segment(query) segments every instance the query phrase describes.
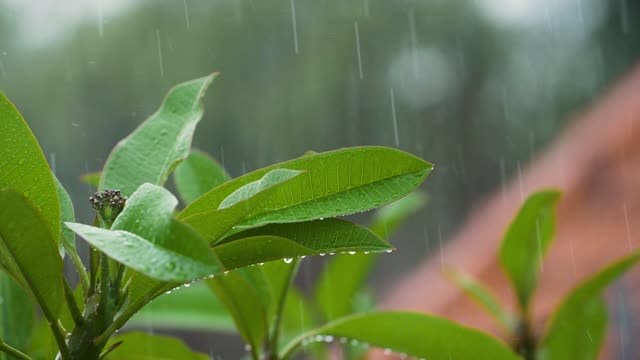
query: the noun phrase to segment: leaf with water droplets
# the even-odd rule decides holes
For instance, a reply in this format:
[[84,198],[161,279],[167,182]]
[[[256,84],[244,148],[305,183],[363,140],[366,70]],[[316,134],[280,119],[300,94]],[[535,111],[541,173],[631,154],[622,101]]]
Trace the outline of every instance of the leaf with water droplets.
[[9,189],[0,190],[0,262],[4,270],[15,279],[17,283],[31,293],[49,319],[57,318],[63,299],[63,268],[62,259],[54,242],[50,227],[43,215],[30,201],[19,192]]
[[106,163],[102,175],[99,190],[107,188],[121,190],[125,196],[130,196],[142,183],[150,183],[161,186],[178,164],[188,156],[194,130],[203,114],[203,108],[200,101],[216,74],[207,76],[180,84],[171,89],[159,109],[126,138],[120,141],[113,150]]
[[305,156],[258,170],[230,181],[205,194],[181,212],[178,218],[185,219],[200,213],[217,209],[228,196],[243,186],[261,178],[269,171],[282,168],[306,171],[285,186],[279,187],[269,199],[268,206],[257,208],[244,219],[240,225],[253,226],[269,223],[281,223],[305,221],[338,216],[369,210],[401,198],[421,184],[432,169],[432,165],[414,156],[395,149],[380,147],[356,147]]
[[14,105],[0,91],[0,189],[9,188],[15,190],[27,198],[42,215],[53,236],[46,238],[58,246],[60,239],[60,209],[56,186],[47,161],[36,139],[26,123]]
[[204,277],[220,270],[221,266],[215,255],[211,252],[205,239],[188,226],[173,219],[173,212],[178,202],[176,198],[164,188],[150,184],[143,184],[129,199],[122,213],[118,216],[110,230],[74,223],[67,223],[67,226],[91,244],[115,260],[137,271],[158,280],[184,282]]
[[[377,254],[357,254],[352,251],[347,255],[339,255],[330,260],[326,265],[315,284],[313,296],[324,319],[328,321],[353,313],[353,299],[360,290],[376,260]],[[421,209],[425,202],[425,195],[418,191],[414,191],[405,197],[383,207],[376,211],[374,219],[369,227],[371,231],[384,239],[389,239],[399,225],[411,215]]]
[[305,340],[314,339],[321,334],[323,340],[328,336],[335,338],[344,338],[352,341],[366,343],[373,347],[384,348],[411,356],[433,360],[467,359],[482,360],[517,360],[521,358],[510,350],[508,346],[496,339],[479,331],[459,325],[448,320],[424,314],[405,312],[373,312],[363,314],[353,315],[336,320],[302,335],[291,342],[281,351],[280,358],[288,358]]

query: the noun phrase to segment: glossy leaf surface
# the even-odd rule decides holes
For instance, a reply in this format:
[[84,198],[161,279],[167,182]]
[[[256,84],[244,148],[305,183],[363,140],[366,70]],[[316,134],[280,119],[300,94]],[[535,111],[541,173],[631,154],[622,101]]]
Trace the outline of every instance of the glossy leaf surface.
[[109,157],[103,170],[99,189],[120,189],[125,196],[131,195],[140,185],[147,183],[162,185],[178,164],[188,156],[195,127],[203,115],[203,108],[200,101],[216,74],[207,76],[180,84],[171,89],[158,110],[146,120],[132,133],[116,145]]

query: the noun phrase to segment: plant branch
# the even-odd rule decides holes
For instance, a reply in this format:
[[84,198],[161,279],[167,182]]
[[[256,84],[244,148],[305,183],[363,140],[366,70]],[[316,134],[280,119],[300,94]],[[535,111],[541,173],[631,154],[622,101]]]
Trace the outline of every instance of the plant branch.
[[70,311],[70,313],[76,326],[82,325],[85,321],[79,308],[74,296],[73,291],[70,286],[67,280],[65,279],[63,280],[64,286],[64,291],[66,302]]
[[0,340],[0,351],[5,353],[15,358],[15,359],[24,360],[32,360],[29,356],[7,344],[1,339]]
[[283,315],[285,304],[289,289],[290,288],[297,273],[301,259],[296,257],[292,261],[289,271],[287,274],[287,278],[279,296],[278,303],[276,310],[276,315],[272,329],[272,334],[270,338],[270,347],[269,351],[271,360],[278,360],[278,345],[280,329],[280,325]]

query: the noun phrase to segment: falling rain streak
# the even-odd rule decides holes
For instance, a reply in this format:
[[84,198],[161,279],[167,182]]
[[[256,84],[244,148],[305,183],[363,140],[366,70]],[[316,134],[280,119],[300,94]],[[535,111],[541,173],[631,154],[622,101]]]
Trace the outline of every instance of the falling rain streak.
[[394,131],[394,135],[395,145],[399,147],[399,141],[398,128],[396,112],[395,101],[394,91],[393,88],[390,88],[390,98],[391,104],[392,116]]
[[165,76],[164,75],[164,71],[163,58],[161,44],[160,33],[159,29],[156,29],[157,46],[158,50],[159,68],[161,77]]
[[299,50],[298,43],[297,24],[296,19],[295,0],[291,0],[290,5],[291,3],[291,12],[292,20],[293,36],[294,48],[295,54],[298,54]]
[[100,37],[103,37],[104,33],[104,15],[102,3],[102,0],[98,0],[97,13],[98,11],[98,32]]
[[361,53],[360,42],[359,31],[358,22],[355,22],[354,25],[356,42],[357,58],[358,62],[359,76],[360,79],[363,79],[363,73],[362,64]]
[[190,22],[189,13],[188,9],[187,0],[183,0],[184,9],[185,17],[185,21],[187,29],[191,28],[190,27]]

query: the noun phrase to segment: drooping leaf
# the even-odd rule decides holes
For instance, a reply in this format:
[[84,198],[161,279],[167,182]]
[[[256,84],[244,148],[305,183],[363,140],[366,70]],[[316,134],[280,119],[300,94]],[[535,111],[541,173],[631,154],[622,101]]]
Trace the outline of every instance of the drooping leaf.
[[142,360],[165,359],[196,360],[208,360],[209,358],[206,354],[198,353],[190,349],[183,343],[177,339],[165,336],[154,335],[138,332],[133,332],[118,336],[111,339],[105,348],[109,349],[112,345],[123,342],[103,359],[108,360]]
[[216,207],[214,210],[202,212],[188,217],[182,217],[178,214],[178,218],[193,227],[213,242],[217,240],[239,223],[243,221],[249,214],[257,209],[264,209],[270,206],[270,201],[278,188],[286,186],[296,178],[302,175],[302,171],[283,169],[277,169],[267,172],[264,176],[237,189],[221,202],[220,208]]
[[220,264],[209,248],[207,242],[196,231],[174,219],[172,215],[178,200],[164,188],[150,184],[143,184],[130,198],[121,214],[117,218],[110,230],[74,223],[67,223],[67,226],[94,246],[115,260],[156,280],[184,282],[201,278],[221,270]]
[[228,312],[233,318],[238,331],[246,343],[250,346],[253,353],[258,354],[268,330],[267,310],[264,306],[261,300],[260,293],[247,278],[244,277],[241,271],[232,271],[224,275],[205,280],[206,283],[224,305]]
[[80,181],[86,184],[94,186],[96,188],[98,188],[100,183],[100,179],[102,175],[102,174],[101,170],[97,172],[93,172],[85,174],[81,176],[80,177]]
[[14,190],[6,189],[0,191],[0,261],[7,272],[24,288],[32,294],[48,318],[54,318],[58,314],[63,300],[62,261],[51,232],[51,228],[42,214],[26,197]]
[[573,289],[556,310],[550,321],[550,325],[541,343],[538,358],[542,360],[586,360],[597,359],[606,334],[606,328],[607,318],[606,307],[603,301],[603,292],[607,287],[640,261],[640,253],[636,252],[611,264]]
[[[354,254],[350,255],[337,255],[328,261],[314,286],[314,299],[322,315],[327,321],[342,317],[352,313],[353,307],[353,300],[367,278],[377,258],[376,254]],[[372,231],[382,238],[387,239],[395,232],[399,225],[423,206],[425,202],[425,197],[421,192],[415,191],[405,197],[383,207],[376,211],[374,219],[369,227]]]
[[13,189],[28,199],[42,215],[53,236],[46,238],[57,246],[60,238],[60,210],[55,183],[47,161],[37,141],[26,123],[14,105],[0,91],[0,190],[7,188]]
[[492,315],[504,329],[510,332],[514,330],[517,322],[514,316],[506,311],[499,303],[490,291],[468,275],[453,269],[449,269],[446,273],[447,277],[464,291],[467,296],[474,300],[485,309],[488,313]]
[[222,165],[205,153],[196,149],[192,149],[188,157],[181,163],[177,167],[174,173],[174,180],[178,193],[185,204],[190,204],[205,193],[214,188],[229,180],[230,176],[222,166]]
[[270,170],[282,168],[307,171],[289,183],[277,189],[270,201],[268,208],[257,208],[244,220],[243,225],[250,226],[276,222],[298,222],[350,214],[375,208],[403,197],[417,187],[426,178],[433,166],[411,155],[395,149],[380,147],[357,147],[306,156],[258,170],[230,181],[205,194],[181,212],[179,218],[184,219],[219,207],[226,197],[241,187],[260,178]]
[[330,336],[335,340],[343,338],[364,342],[372,346],[386,349],[411,356],[433,360],[467,359],[484,360],[517,360],[521,359],[504,344],[496,339],[479,331],[467,328],[445,319],[423,314],[404,312],[374,312],[355,315],[339,319],[304,334],[293,341],[281,353],[281,358],[291,353],[306,339],[311,339],[319,335]]
[[[35,322],[34,309],[34,305],[28,294],[7,274],[0,272],[0,313],[0,337],[4,342],[21,351],[26,352],[30,341],[32,328]],[[13,358],[1,352],[0,353],[0,359],[5,360],[10,360]]]
[[184,160],[188,156],[194,130],[203,113],[203,109],[200,101],[216,74],[207,76],[180,84],[171,89],[157,112],[152,115],[127,137],[119,142],[110,155],[105,165],[102,175],[99,189],[120,189],[124,195],[129,196],[141,185],[147,183],[162,185],[180,161]]
[[548,247],[551,243],[555,232],[555,206],[560,196],[558,191],[540,191],[530,196],[526,201],[509,227],[503,239],[499,255],[501,264],[515,289],[519,303],[522,309],[526,309],[529,299],[536,287],[538,275],[542,261]]
[[214,331],[218,332],[233,333],[235,329],[233,320],[220,302],[203,282],[199,282],[186,287],[182,287],[160,297],[145,306],[127,323],[127,327],[147,327],[151,325],[155,328]]

